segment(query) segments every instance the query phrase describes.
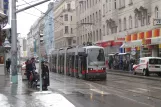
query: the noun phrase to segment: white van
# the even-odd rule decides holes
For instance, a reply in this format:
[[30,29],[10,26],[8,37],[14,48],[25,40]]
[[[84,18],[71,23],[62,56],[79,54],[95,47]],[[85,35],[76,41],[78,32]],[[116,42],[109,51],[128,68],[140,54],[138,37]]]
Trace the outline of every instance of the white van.
[[133,72],[134,74],[139,73],[143,73],[144,76],[149,76],[150,73],[155,73],[159,75],[160,77],[161,75],[161,58],[159,57],[142,57],[144,58],[140,58],[138,64],[134,65],[133,66]]

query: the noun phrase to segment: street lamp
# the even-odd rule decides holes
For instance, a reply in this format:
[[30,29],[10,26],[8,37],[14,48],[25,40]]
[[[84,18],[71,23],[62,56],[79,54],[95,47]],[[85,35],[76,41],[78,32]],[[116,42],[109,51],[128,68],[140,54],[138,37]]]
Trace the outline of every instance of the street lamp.
[[[8,40],[6,36],[5,42],[4,40],[3,46],[5,49],[5,54],[11,49],[11,45]],[[5,61],[6,59],[6,54],[5,56]],[[6,68],[5,66],[4,70]],[[7,52],[6,53],[6,51],[7,51]]]
[[6,50],[10,50],[11,49],[11,45],[8,40],[6,36],[5,42],[4,40],[3,46]]

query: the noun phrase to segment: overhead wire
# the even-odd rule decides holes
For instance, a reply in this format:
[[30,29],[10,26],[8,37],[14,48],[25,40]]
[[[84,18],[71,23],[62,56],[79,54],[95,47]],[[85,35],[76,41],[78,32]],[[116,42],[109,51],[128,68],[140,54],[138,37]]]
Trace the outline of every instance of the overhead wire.
[[[54,20],[62,25],[63,23],[58,21],[54,19],[46,13],[45,13],[39,9],[34,6],[35,9],[40,12],[46,16],[50,17],[53,21]],[[23,1],[29,5],[31,6],[32,5],[24,0],[21,1]]]
[[[26,3],[22,3],[24,4],[20,4],[15,7],[18,7],[23,6],[28,4]],[[28,2],[28,3],[32,3],[40,1],[41,0],[36,0],[32,1]]]

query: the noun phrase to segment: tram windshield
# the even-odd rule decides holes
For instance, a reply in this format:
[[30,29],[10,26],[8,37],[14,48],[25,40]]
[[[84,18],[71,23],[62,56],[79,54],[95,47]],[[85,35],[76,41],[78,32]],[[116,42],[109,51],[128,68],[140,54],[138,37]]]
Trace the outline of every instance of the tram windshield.
[[105,61],[104,50],[103,49],[95,48],[93,49],[88,49],[88,65],[91,66],[101,66],[105,65]]

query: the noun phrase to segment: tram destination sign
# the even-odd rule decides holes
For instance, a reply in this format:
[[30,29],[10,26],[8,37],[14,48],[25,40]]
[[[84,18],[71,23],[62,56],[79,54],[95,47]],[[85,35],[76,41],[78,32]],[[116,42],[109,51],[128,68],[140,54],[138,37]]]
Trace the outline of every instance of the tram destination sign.
[[161,25],[161,19],[153,19],[153,24],[154,26],[159,25]]

